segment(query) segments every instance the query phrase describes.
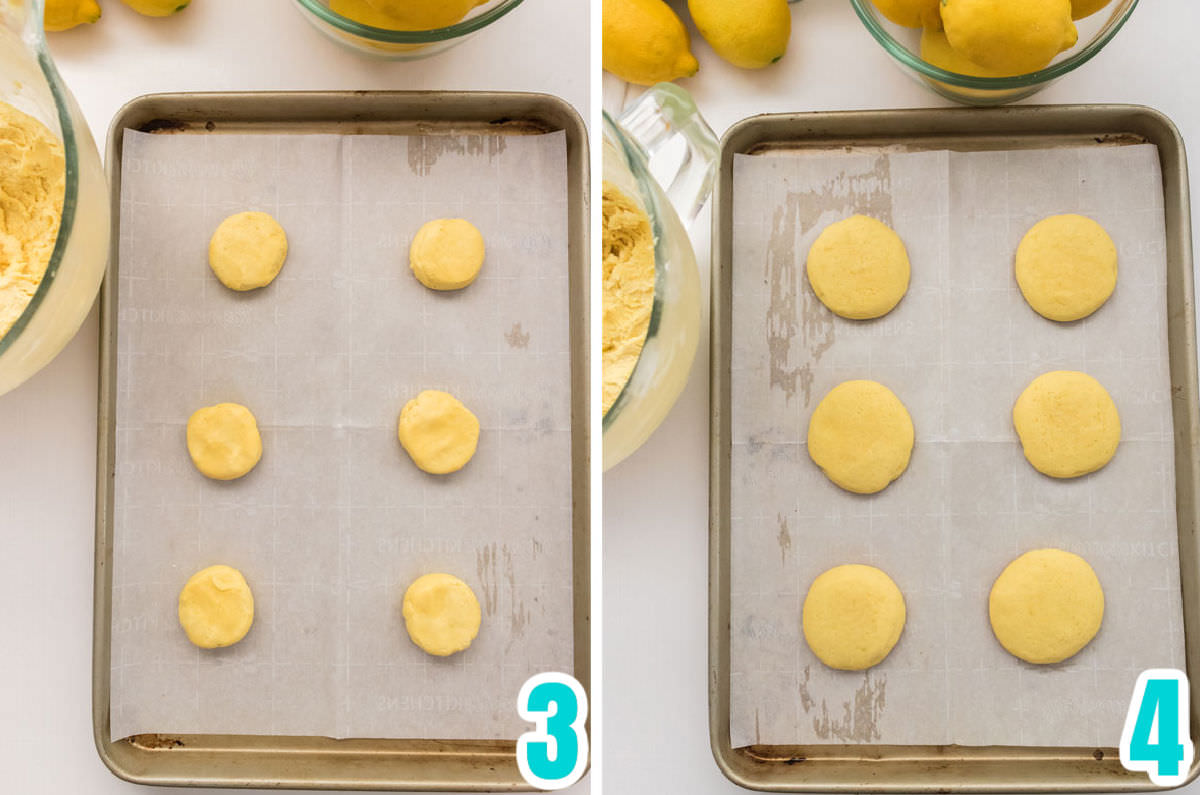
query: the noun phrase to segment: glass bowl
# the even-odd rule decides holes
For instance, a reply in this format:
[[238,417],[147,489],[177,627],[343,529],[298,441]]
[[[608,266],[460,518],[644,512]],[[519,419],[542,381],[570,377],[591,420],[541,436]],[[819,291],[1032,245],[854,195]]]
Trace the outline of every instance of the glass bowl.
[[327,0],[294,0],[304,17],[315,27],[333,41],[357,52],[393,60],[415,60],[440,53],[453,47],[512,11],[523,0],[495,0],[481,4],[470,11],[466,18],[450,26],[422,31],[399,31],[369,26],[343,16],[331,10]]
[[902,70],[936,93],[961,103],[981,106],[1005,104],[1028,97],[1094,58],[1123,26],[1137,5],[1138,0],[1117,0],[1089,17],[1076,21],[1079,34],[1079,44],[1062,53],[1046,68],[1021,76],[998,78],[975,77],[946,71],[923,60],[919,53],[920,29],[910,29],[894,24],[881,15],[870,0],[850,0],[856,13],[876,41]]
[[63,207],[55,246],[43,278],[20,316],[0,340],[0,395],[9,392],[50,362],[75,336],[95,301],[108,259],[110,220],[106,182],[99,152],[75,100],[61,80],[47,50],[43,27],[43,0],[12,0],[0,4],[0,71],[6,78],[0,86],[0,99],[35,118],[61,139],[64,148],[65,178]]

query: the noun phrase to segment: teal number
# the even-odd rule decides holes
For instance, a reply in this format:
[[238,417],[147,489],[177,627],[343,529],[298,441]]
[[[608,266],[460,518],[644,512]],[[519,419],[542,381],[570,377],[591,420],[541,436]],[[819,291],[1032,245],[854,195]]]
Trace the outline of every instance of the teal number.
[[551,704],[556,704],[556,711],[546,718],[546,733],[553,741],[555,748],[554,759],[550,758],[550,742],[530,742],[527,747],[528,767],[533,774],[546,781],[557,781],[565,778],[571,774],[576,764],[579,753],[578,738],[572,725],[578,716],[578,706],[574,692],[567,685],[557,682],[541,682],[529,693],[528,708],[531,712],[549,713]]
[[[1179,763],[1184,759],[1184,747],[1178,736],[1179,718],[1178,710],[1179,698],[1179,681],[1172,679],[1151,679],[1146,682],[1145,690],[1130,739],[1129,754],[1130,761],[1158,763],[1158,776],[1179,776]],[[1157,712],[1157,742],[1151,743],[1151,728],[1154,724]]]

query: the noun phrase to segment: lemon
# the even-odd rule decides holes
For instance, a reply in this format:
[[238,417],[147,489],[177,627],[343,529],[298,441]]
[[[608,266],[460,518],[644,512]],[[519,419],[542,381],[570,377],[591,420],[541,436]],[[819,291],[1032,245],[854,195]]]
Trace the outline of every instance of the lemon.
[[129,7],[141,14],[154,17],[166,17],[181,11],[189,5],[192,0],[121,0]]
[[96,22],[101,16],[101,9],[96,0],[46,0],[43,20],[45,31],[61,31],[69,29],[81,24],[90,24]]
[[688,7],[694,22],[702,35],[718,55],[733,65],[748,69],[763,68],[781,59],[786,51],[791,29],[791,16],[787,0],[689,0]]
[[475,0],[331,0],[330,7],[334,12],[367,25],[388,29],[412,31],[437,29],[455,24],[464,18],[470,10],[480,3]]
[[942,0],[941,15],[946,35],[952,47],[969,60],[983,67],[1013,74],[1022,74],[1036,71],[1048,65],[1055,55],[1076,43],[1078,34],[1072,19],[1071,0]]
[[1012,76],[1011,72],[989,69],[976,64],[951,47],[944,31],[926,28],[922,34],[920,44],[920,54],[922,59],[931,64],[947,71],[963,75],[991,78]]
[[1072,0],[1072,15],[1074,20],[1082,19],[1091,15],[1099,11],[1111,2],[1111,0]]
[[933,28],[941,28],[939,10],[940,0],[871,0],[881,14],[894,23],[905,27],[916,28],[920,27]]
[[682,22],[672,9],[662,0],[603,0],[602,49],[603,68],[618,77],[632,83],[648,85],[694,75],[700,66],[690,51],[690,39]]

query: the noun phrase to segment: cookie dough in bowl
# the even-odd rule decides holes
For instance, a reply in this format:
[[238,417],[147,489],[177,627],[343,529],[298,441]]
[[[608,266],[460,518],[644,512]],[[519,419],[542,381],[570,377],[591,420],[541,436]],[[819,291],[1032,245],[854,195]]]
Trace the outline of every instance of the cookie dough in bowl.
[[906,249],[900,238],[889,226],[874,218],[857,214],[827,226],[810,247],[806,267],[808,279],[817,297],[834,313],[848,319],[873,319],[887,314],[899,303],[908,289],[911,268]]
[[607,414],[627,383],[641,355],[649,328],[655,296],[655,258],[653,230],[649,217],[636,201],[607,180],[603,185],[602,242],[603,271],[602,414]]
[[1033,664],[1049,664],[1061,662],[1082,650],[1099,631],[1104,613],[1104,595],[1100,582],[1091,566],[1081,556],[1059,549],[1039,549],[1025,553],[1010,563],[996,579],[989,596],[989,617],[994,634],[1002,646],[1014,656]]
[[235,403],[223,403],[199,409],[191,415],[187,425],[187,447],[193,463],[198,470],[207,477],[218,480],[233,480],[246,475],[257,465],[262,455],[262,441],[255,417],[246,406]]
[[1095,471],[1105,466],[1115,455],[1121,436],[1121,425],[1116,405],[1107,391],[1096,379],[1082,372],[1068,371],[1052,371],[1035,378],[1018,398],[1013,409],[1013,421],[1026,458],[1039,472],[1055,478],[1075,478]]
[[485,259],[485,246],[483,236],[476,227],[466,219],[438,219],[427,222],[418,231],[410,247],[410,266],[416,278],[427,288],[442,291],[458,290],[468,286],[477,278]]
[[448,474],[459,470],[467,464],[475,453],[480,431],[479,420],[462,402],[447,392],[436,390],[424,390],[402,408],[398,423],[398,437],[401,444],[418,468],[431,474]]
[[871,494],[882,490],[903,473],[908,465],[914,443],[914,427],[907,409],[892,391],[878,382],[867,380],[851,380],[834,387],[821,401],[811,416],[808,428],[807,447],[811,458],[831,481],[845,490],[861,494]]
[[230,646],[243,639],[251,627],[254,616],[254,602],[251,590],[241,572],[227,565],[214,565],[197,572],[187,582],[179,594],[178,605],[179,622],[191,642],[201,648],[209,649]]
[[467,649],[478,634],[482,616],[479,602],[471,588],[461,579],[445,573],[432,573],[421,576],[408,587],[403,598],[402,612],[410,639],[427,653],[437,656],[447,656]]
[[228,216],[218,227],[210,239],[209,250],[209,264],[213,272],[226,287],[236,291],[247,291],[263,287],[271,283],[280,272],[286,259],[288,248],[286,233],[272,216],[265,212],[249,211]]
[[1116,287],[1118,267],[1118,253],[1115,245],[1106,231],[1099,223],[1081,214],[1052,215],[1035,224],[1025,235],[1018,247],[1015,259],[1015,275],[1022,294],[1033,309],[1047,319],[1064,322],[1078,320],[1091,315],[1107,301]]
[[838,670],[859,671],[877,665],[885,659],[900,638],[906,621],[906,606],[900,589],[886,573],[876,567],[858,564],[849,564],[831,568],[817,577],[809,588],[802,608],[802,628],[808,646],[825,665]]

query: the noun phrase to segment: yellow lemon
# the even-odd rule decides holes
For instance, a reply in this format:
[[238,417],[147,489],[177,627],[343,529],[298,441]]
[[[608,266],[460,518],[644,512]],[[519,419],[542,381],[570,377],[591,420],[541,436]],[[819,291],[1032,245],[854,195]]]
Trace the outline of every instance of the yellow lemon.
[[914,28],[922,27],[940,29],[941,25],[939,10],[940,0],[871,0],[881,14],[894,23],[905,27]]
[[735,66],[748,69],[763,68],[781,59],[786,51],[791,29],[791,16],[787,0],[742,0],[736,3],[725,0],[689,0],[688,7],[694,21],[701,34],[719,56]]
[[189,5],[192,0],[121,0],[129,7],[141,14],[154,17],[166,17],[181,11]]
[[1076,44],[1078,34],[1072,19],[1071,0],[942,0],[941,15],[947,38],[951,46],[969,60],[983,67],[1013,74],[1023,74],[1036,71],[1048,65],[1056,54]]
[[1013,76],[1010,72],[985,68],[971,61],[952,47],[943,31],[926,28],[922,34],[920,45],[920,57],[928,63],[950,72],[963,75],[991,78]]
[[1111,0],[1072,0],[1072,15],[1074,20],[1082,19],[1091,15],[1099,11],[1111,2]]
[[700,66],[690,51],[690,40],[686,29],[677,15],[663,0],[603,0],[602,49],[603,68],[618,77],[632,83],[648,85],[694,75]]
[[96,0],[46,0],[43,20],[45,31],[61,31],[69,29],[81,24],[90,24],[98,21],[101,16],[101,9]]
[[476,0],[331,0],[329,7],[336,13],[364,24],[385,29],[411,31],[436,29],[455,24],[464,18],[470,10],[481,3]]

